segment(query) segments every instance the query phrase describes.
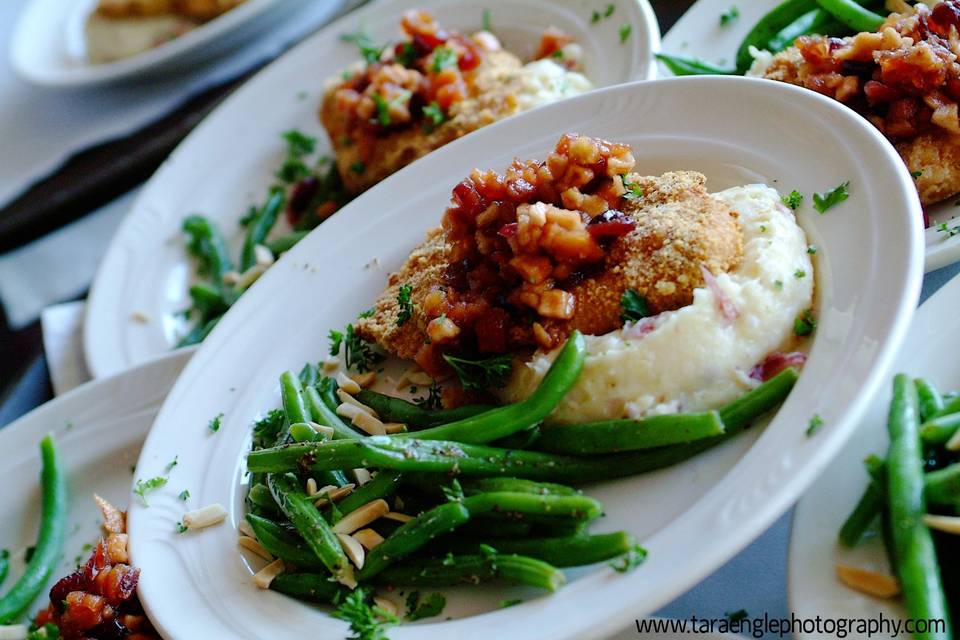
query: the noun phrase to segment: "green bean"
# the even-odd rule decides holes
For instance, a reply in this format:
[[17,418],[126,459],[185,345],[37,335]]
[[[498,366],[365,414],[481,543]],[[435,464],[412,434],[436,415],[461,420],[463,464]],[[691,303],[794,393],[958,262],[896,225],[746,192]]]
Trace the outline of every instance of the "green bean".
[[0,586],[5,581],[7,576],[8,576],[10,563],[9,558],[10,554],[8,549],[3,549],[0,553]]
[[386,422],[403,423],[413,430],[437,426],[475,416],[495,408],[491,405],[467,405],[451,409],[427,410],[411,402],[365,389],[359,392],[356,397],[360,402],[372,408]]
[[465,506],[457,502],[450,502],[434,508],[405,523],[367,554],[363,566],[358,575],[358,579],[362,581],[368,580],[395,562],[413,553],[435,538],[452,530],[470,519],[470,513]]
[[376,476],[364,485],[358,487],[338,503],[338,509],[343,513],[348,513],[376,499],[387,499],[395,493],[400,483],[401,473],[385,470],[378,472]]
[[251,485],[247,498],[250,503],[265,512],[271,515],[278,515],[282,514],[279,506],[274,499],[266,484],[258,484]]
[[223,276],[233,268],[226,242],[213,222],[203,216],[193,215],[186,218],[183,222],[182,229],[188,235],[187,251],[196,258],[199,263],[198,273],[209,277],[216,287],[223,288]]
[[960,412],[960,394],[946,394],[944,397],[944,407],[937,413],[931,417],[935,418],[951,414]]
[[655,57],[659,60],[676,76],[706,75],[734,75],[737,73],[736,69],[726,69],[696,58],[691,58],[660,53],[656,53]]
[[852,0],[816,0],[817,4],[840,22],[857,32],[874,32],[884,23],[885,17],[866,9]]
[[580,455],[648,449],[669,445],[686,443],[724,434],[724,426],[717,411],[698,413],[658,415],[638,420],[614,420],[580,424],[558,425],[542,428],[540,437],[534,445],[535,450]]
[[960,413],[946,414],[940,415],[924,422],[921,426],[919,432],[921,440],[926,444],[931,445],[943,445],[947,443],[960,428]]
[[210,318],[224,314],[235,300],[235,296],[228,294],[228,289],[214,287],[210,285],[202,283],[198,283],[190,287],[189,294],[192,304],[192,309],[200,314],[200,318]]
[[[538,559],[557,567],[574,567],[592,564],[618,557],[626,553],[637,544],[636,538],[627,532],[622,531],[613,533],[552,538],[528,538],[487,541],[498,552],[508,554],[516,554]],[[443,548],[451,550],[455,554],[477,554],[483,544],[480,540],[461,539],[459,530],[456,536],[450,536]]]
[[385,569],[377,577],[377,582],[387,585],[406,586],[430,586],[435,587],[454,586],[466,584],[473,585],[483,582],[497,581],[509,584],[531,586],[554,591],[565,583],[565,577],[562,571],[537,559],[507,554],[488,554],[480,555],[454,556],[446,559],[410,560]]
[[61,554],[67,526],[68,500],[67,476],[61,468],[56,449],[52,437],[48,434],[40,442],[42,463],[41,476],[42,493],[41,520],[35,550],[23,574],[6,595],[0,598],[0,623],[8,624],[24,613],[41,591],[55,569]]
[[841,527],[839,534],[839,540],[845,547],[853,547],[857,545],[870,525],[883,510],[885,505],[884,495],[871,479],[854,509],[849,515]]
[[[924,477],[925,497],[928,505],[948,507],[955,507],[960,506],[960,463],[955,463],[946,467],[926,473]],[[887,478],[885,461],[876,456],[870,456],[865,462],[874,485],[886,502],[886,490]]]
[[512,520],[523,520],[530,516],[547,516],[551,519],[571,519],[577,521],[591,521],[602,515],[603,509],[602,505],[594,499],[583,495],[541,495],[530,493],[492,492],[476,494],[461,500],[472,516],[482,514],[494,514]]
[[317,366],[310,363],[306,363],[299,372],[298,377],[304,391],[309,387],[314,386],[319,382],[320,378],[319,372]]
[[316,388],[311,386],[306,388],[304,394],[305,403],[314,422],[334,429],[333,439],[349,439],[362,438],[361,434],[356,431],[343,422],[338,415],[325,404]]
[[348,581],[352,572],[349,562],[340,545],[339,541],[313,503],[313,499],[307,496],[300,487],[296,477],[292,474],[269,474],[268,483],[274,498],[284,513],[313,552],[334,576],[337,580]]
[[323,434],[317,431],[307,423],[298,422],[289,426],[289,434],[295,442],[317,442],[326,440]]
[[505,520],[496,520],[483,518],[465,523],[457,530],[457,535],[461,534],[467,537],[490,539],[520,538],[529,536],[532,528],[530,524],[525,522],[513,522]]
[[[292,424],[310,422],[311,416],[308,412],[304,402],[303,390],[299,376],[290,371],[285,371],[280,378],[281,398],[284,411],[288,421]],[[347,484],[347,479],[339,468],[327,470],[327,473],[322,473],[317,476],[317,481],[324,485],[342,486]]]
[[742,430],[758,417],[772,410],[783,402],[789,394],[799,377],[798,371],[791,367],[784,370],[719,410],[720,416],[725,428],[727,437]]
[[[586,355],[586,342],[582,334],[575,330],[570,335],[538,387],[529,397],[520,402],[447,424],[416,432],[416,438],[423,440],[450,440],[470,444],[480,444],[508,436],[524,429],[532,427],[546,418],[563,399],[576,382],[583,367]],[[399,439],[409,438],[412,434],[399,434],[393,437]]]
[[541,426],[539,425],[513,434],[504,438],[497,439],[488,443],[494,446],[503,448],[520,449],[529,449],[539,439],[541,432]]
[[462,489],[466,495],[471,495],[488,492],[501,492],[528,493],[540,495],[581,495],[580,491],[568,486],[554,483],[538,482],[520,478],[502,477],[494,477],[463,480]]
[[295,231],[279,237],[266,243],[266,245],[275,256],[279,256],[292,248],[310,232],[308,231]]
[[786,0],[762,17],[748,33],[740,44],[736,56],[736,71],[741,74],[745,73],[752,65],[753,59],[749,52],[750,47],[764,49],[770,41],[774,37],[783,29],[817,6],[814,0]]
[[831,14],[820,8],[815,8],[805,13],[773,35],[765,47],[759,47],[773,53],[777,53],[793,45],[798,37],[814,34],[835,35],[846,30],[845,25],[836,21]]
[[270,589],[301,600],[324,604],[333,604],[350,592],[339,584],[330,581],[329,576],[307,573],[282,573],[270,582]]
[[213,330],[223,316],[219,316],[213,318],[206,322],[199,324],[192,329],[176,343],[176,348],[181,348],[201,343]]
[[940,393],[932,381],[926,378],[921,377],[914,380],[917,390],[919,401],[921,421],[925,421],[933,417],[943,410],[944,406],[944,400]]
[[[909,617],[918,620],[948,620],[948,610],[940,578],[940,571],[931,534],[923,521],[926,509],[922,454],[918,434],[918,401],[917,392],[911,377],[899,373],[894,379],[894,391],[889,413],[888,426],[890,442],[887,460],[887,490],[897,567]],[[944,634],[934,631],[924,634],[914,634],[917,639],[952,638],[948,629]]]
[[324,570],[325,566],[311,549],[306,546],[303,540],[292,535],[274,521],[249,513],[245,515],[254,532],[259,543],[274,556],[293,563],[299,567],[317,570]]
[[279,215],[283,208],[286,198],[282,189],[272,189],[267,201],[249,225],[248,232],[241,252],[240,271],[244,272],[256,264],[255,249],[256,245],[263,244],[268,234],[275,224]]

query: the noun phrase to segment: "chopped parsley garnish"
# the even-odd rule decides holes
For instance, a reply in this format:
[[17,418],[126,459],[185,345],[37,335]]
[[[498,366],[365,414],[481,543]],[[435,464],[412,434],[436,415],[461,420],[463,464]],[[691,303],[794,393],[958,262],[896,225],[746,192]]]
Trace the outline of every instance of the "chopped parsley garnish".
[[336,356],[339,354],[342,344],[344,336],[342,332],[334,330],[330,330],[328,334],[328,338],[330,342],[329,353],[332,356]]
[[814,244],[810,244],[807,248],[807,253],[811,255],[815,255],[818,251],[818,247]]
[[795,335],[800,337],[809,335],[816,329],[817,321],[813,313],[812,309],[808,309],[795,319],[794,330]]
[[416,61],[418,57],[416,50],[411,42],[404,42],[401,47],[399,53],[396,54],[396,61],[405,67],[412,67]]
[[444,566],[452,566],[455,562],[455,558],[452,552],[447,552],[447,553],[441,563]]
[[[442,408],[442,390],[440,385],[438,382],[434,381],[429,388],[426,396],[415,398],[414,403],[423,409],[428,410],[436,410]],[[414,386],[414,392],[416,389]]]
[[733,623],[740,622],[747,619],[749,616],[748,612],[744,608],[739,610],[725,613],[725,616],[729,622]]
[[187,531],[187,528],[182,522],[178,521],[175,525],[175,531],[179,534],[181,534]]
[[923,170],[918,170],[920,171],[914,171],[909,174],[915,179],[920,178],[923,174]]
[[740,15],[739,9],[735,6],[732,6],[725,12],[720,15],[719,21],[721,27],[726,26],[738,18]]
[[636,322],[651,315],[647,300],[633,289],[627,289],[623,294],[620,301],[621,311],[620,318],[622,322]]
[[178,457],[179,456],[175,455],[174,459],[166,465],[165,470],[165,471],[168,475],[178,464]]
[[619,28],[619,39],[621,44],[625,43],[629,37],[632,31],[632,25],[628,23],[623,23]]
[[366,166],[364,162],[360,161],[356,161],[349,166],[350,170],[354,173],[358,174],[362,173],[366,170]]
[[331,615],[348,623],[352,635],[347,640],[388,640],[386,630],[388,626],[399,623],[398,618],[390,613],[370,604],[371,596],[364,588],[358,588],[342,597],[338,594],[334,602],[336,608]]
[[30,563],[36,551],[36,546],[30,546],[25,549],[24,558],[24,563]]
[[464,492],[458,480],[454,478],[450,486],[442,486],[441,489],[448,502],[461,502],[464,498]]
[[564,54],[562,49],[557,49],[557,50],[552,53],[551,54],[552,59],[553,58],[562,60],[564,58]]
[[809,437],[813,435],[825,422],[819,414],[815,414],[810,420],[808,426],[806,430],[806,435]]
[[484,9],[482,15],[482,30],[490,32],[492,29],[492,14],[490,9]]
[[157,489],[161,488],[167,484],[167,479],[164,477],[159,476],[146,480],[138,479],[135,484],[133,491],[135,495],[139,496],[144,505],[144,506],[149,506],[147,499],[146,494]]
[[422,599],[419,591],[411,591],[407,597],[406,602],[407,611],[405,616],[408,621],[414,621],[439,615],[443,610],[446,604],[446,598],[440,593],[433,593]]
[[354,328],[352,324],[347,324],[346,331],[344,336],[345,354],[345,364],[348,369],[356,369],[357,372],[363,373],[372,369],[374,365],[380,362],[384,359],[383,355],[373,350],[370,344],[363,340],[360,336],[355,333]]
[[178,499],[184,502],[188,500],[190,496],[190,492],[187,490],[182,490],[178,495]]
[[621,178],[623,186],[626,191],[623,197],[629,200],[638,200],[643,198],[644,194],[639,184],[626,180],[626,173]]
[[371,64],[379,61],[386,46],[378,47],[373,44],[369,36],[364,31],[356,31],[358,32],[341,34],[341,40],[355,44],[361,57],[369,64]]
[[774,283],[775,288],[779,290],[783,290],[783,281],[778,279]]
[[413,313],[413,304],[411,300],[412,290],[412,286],[408,284],[403,284],[399,286],[398,293],[396,298],[399,309],[398,315],[396,321],[396,326],[401,326],[411,318]]
[[444,354],[443,356],[446,361],[455,371],[465,391],[482,391],[494,388],[501,388],[505,386],[507,377],[512,370],[512,357],[509,353],[475,360]]
[[378,93],[373,93],[372,97],[376,107],[376,117],[373,121],[385,127],[389,126],[392,122],[389,110],[391,105]]
[[793,210],[795,210],[799,208],[803,200],[803,195],[796,190],[792,190],[788,195],[781,195],[781,200],[783,204]]
[[222,412],[210,420],[208,424],[208,429],[214,433],[218,432],[221,426],[221,422],[224,415]]
[[265,416],[254,423],[252,428],[253,434],[253,445],[254,449],[258,449],[272,446],[275,444],[280,432],[284,425],[286,418],[284,411],[280,409],[275,409],[268,412]]
[[800,269],[796,269],[794,273],[794,275],[797,279],[801,279],[805,277],[806,276],[806,272],[804,270]]
[[375,312],[375,308],[370,308],[358,314],[358,318],[369,318],[373,316]]
[[835,188],[822,193],[814,193],[813,198],[813,205],[816,210],[822,214],[832,207],[848,199],[849,195],[849,180],[842,183]]
[[29,630],[25,640],[59,640],[61,637],[59,628],[54,623],[47,623],[38,628],[33,627]]
[[937,225],[936,230],[939,233],[943,233],[948,238],[952,237],[956,235],[960,234],[960,225],[952,227],[949,227],[947,223],[944,222]]
[[635,545],[621,557],[620,562],[610,563],[611,568],[620,573],[627,573],[637,568],[645,559],[647,555],[647,551],[639,545]]
[[500,608],[508,608],[522,603],[524,601],[518,597],[514,599],[504,600],[500,602]]
[[303,159],[314,152],[316,145],[316,139],[306,135],[294,128],[282,134],[283,139],[287,142],[288,147],[286,159],[276,174],[277,178],[289,184],[294,183],[308,176],[310,171]]
[[457,54],[452,48],[444,46],[439,46],[434,49],[432,63],[430,68],[432,72],[437,73],[446,68],[458,65],[458,58]]
[[602,13],[598,10],[594,10],[591,15],[591,23],[595,24],[599,22],[602,18],[608,18],[614,13],[615,9],[615,4],[608,4]]
[[446,121],[447,117],[443,110],[437,102],[433,100],[430,104],[423,107],[422,112],[426,120],[425,127],[428,133],[438,126],[442,124]]
[[767,230],[767,226],[763,224],[761,224],[759,228],[761,233],[765,233]]
[[608,4],[605,9],[604,13],[604,17],[611,17],[615,10],[615,5],[613,4]]

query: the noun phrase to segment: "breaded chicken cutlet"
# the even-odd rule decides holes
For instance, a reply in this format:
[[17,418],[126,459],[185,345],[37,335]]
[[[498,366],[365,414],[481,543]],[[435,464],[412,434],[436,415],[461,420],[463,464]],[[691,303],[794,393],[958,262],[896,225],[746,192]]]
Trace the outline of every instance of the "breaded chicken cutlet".
[[704,175],[683,170],[655,177],[633,174],[634,159],[628,146],[567,133],[545,162],[515,161],[504,175],[477,171],[457,186],[441,227],[430,231],[425,242],[416,248],[376,302],[373,314],[357,321],[356,332],[400,358],[413,359],[429,373],[442,373],[445,352],[502,353],[527,348],[554,348],[574,329],[598,336],[623,326],[622,299],[629,290],[648,316],[686,306],[692,301],[694,289],[704,286],[704,268],[715,275],[733,269],[742,256],[742,239],[735,213],[706,191]]
[[926,206],[960,193],[960,120],[957,103],[960,99],[960,40],[957,29],[960,24],[960,0],[947,0],[930,9],[925,5],[904,6],[902,13],[892,13],[876,33],[862,33],[846,38],[807,36],[799,38],[794,46],[779,53],[763,68],[751,71],[766,78],[812,89],[844,103],[868,119],[892,142],[915,179],[921,202]]

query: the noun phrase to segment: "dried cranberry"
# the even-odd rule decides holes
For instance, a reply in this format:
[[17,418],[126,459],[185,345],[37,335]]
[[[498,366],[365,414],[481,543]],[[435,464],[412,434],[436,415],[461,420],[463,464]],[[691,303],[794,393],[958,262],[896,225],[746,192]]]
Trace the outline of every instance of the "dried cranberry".
[[938,4],[933,8],[931,15],[934,22],[945,28],[950,26],[954,26],[960,28],[960,9],[955,2],[946,1]]
[[296,224],[307,210],[310,204],[318,193],[320,187],[319,180],[313,176],[309,176],[296,184],[292,191],[287,209],[287,215],[288,221],[292,224]]
[[770,379],[789,367],[798,367],[803,365],[806,360],[806,355],[799,352],[784,353],[780,352],[776,352],[771,354],[761,363],[756,366],[751,372],[750,377],[758,380],[765,381]]
[[864,84],[863,90],[866,97],[871,104],[880,103],[892,102],[902,97],[902,92],[878,81],[870,80]]
[[515,236],[517,232],[518,228],[518,223],[507,223],[502,226],[498,231],[498,235],[503,237],[508,238]]
[[526,180],[522,178],[518,178],[507,183],[507,192],[511,200],[515,202],[522,203],[529,202],[537,193],[537,187]]
[[591,236],[595,239],[622,237],[631,231],[637,226],[634,220],[622,212],[611,209],[592,218],[587,228]]
[[77,591],[87,591],[90,587],[90,583],[87,579],[82,570],[79,570],[59,580],[50,590],[49,595],[51,601],[61,612],[64,608],[64,603],[68,594]]
[[475,187],[472,181],[468,180],[463,180],[453,188],[453,199],[460,209],[470,217],[475,217],[484,210],[486,204],[482,196]]

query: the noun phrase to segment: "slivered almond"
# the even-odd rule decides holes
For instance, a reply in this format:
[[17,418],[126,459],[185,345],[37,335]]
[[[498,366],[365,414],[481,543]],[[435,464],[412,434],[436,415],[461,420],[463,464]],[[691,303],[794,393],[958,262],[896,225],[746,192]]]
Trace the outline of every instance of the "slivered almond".
[[384,538],[374,530],[370,528],[364,528],[353,533],[352,537],[368,550],[371,550],[383,542]]
[[326,373],[331,373],[337,370],[341,363],[339,359],[335,357],[331,357],[324,360],[322,364],[323,371]]
[[224,507],[218,503],[215,503],[202,508],[190,511],[184,514],[182,521],[183,526],[189,529],[200,529],[219,524],[224,521],[228,513]]
[[362,403],[342,389],[338,389],[337,392],[338,398],[344,403],[350,404],[375,417],[379,418],[379,416],[374,409]]
[[383,518],[403,523],[409,522],[410,520],[414,520],[412,516],[398,512],[388,511],[387,513],[383,514]]
[[393,602],[393,601],[381,596],[374,596],[373,599],[374,605],[382,610],[386,613],[392,616],[396,617],[400,614],[397,604]]
[[354,375],[353,380],[362,388],[367,388],[371,386],[376,380],[377,374],[373,371],[369,371],[355,376]]
[[244,536],[240,536],[238,539],[239,546],[248,550],[260,557],[268,561],[273,561],[274,559],[271,553],[264,548],[259,542],[252,537]]
[[267,246],[260,244],[254,245],[254,250],[255,264],[267,267],[271,266],[275,262],[275,258],[271,250]]
[[926,514],[923,518],[924,524],[931,529],[933,529],[947,533],[954,534],[960,534],[960,517]]
[[389,505],[382,499],[378,499],[365,504],[346,515],[332,527],[333,533],[340,533],[349,534],[386,515],[389,511]]
[[266,566],[253,576],[253,581],[256,586],[261,589],[268,589],[274,578],[283,573],[286,568],[282,559],[277,559]]
[[339,487],[328,486],[320,489],[316,497],[318,497],[314,504],[318,507],[322,507],[332,502],[336,502],[347,496],[352,492],[356,485],[352,483]]
[[337,577],[337,581],[351,589],[355,589],[358,585],[352,565],[347,565]]
[[306,482],[306,492],[308,496],[312,497],[318,494],[319,492],[316,480],[313,478],[308,478]]
[[332,428],[312,421],[308,423],[315,432],[326,435],[328,437],[332,438],[335,432],[333,428]]
[[948,441],[945,446],[947,450],[954,451],[960,450],[960,430],[957,430]]
[[335,376],[339,389],[349,394],[353,394],[358,393],[361,389],[360,385],[342,371],[339,371]]
[[423,371],[419,370],[405,372],[405,376],[408,381],[415,385],[422,386],[429,386],[433,384],[434,380],[430,375]]
[[359,569],[363,568],[365,557],[365,552],[363,546],[356,540],[349,535],[342,533],[336,533],[337,537],[344,551],[353,564]]
[[407,425],[403,423],[384,423],[384,429],[387,434],[401,433],[407,430]]
[[900,586],[897,580],[891,576],[874,572],[870,570],[839,563],[836,566],[837,576],[844,585],[865,594],[880,598],[892,598],[900,593]]
[[131,319],[135,321],[143,324],[147,324],[151,322],[151,316],[145,312],[141,311],[134,311],[131,315]]
[[244,291],[254,284],[258,278],[266,272],[266,266],[255,264],[240,275],[234,287],[240,292]]
[[223,283],[229,286],[234,286],[239,282],[241,275],[240,273],[234,270],[224,272],[222,279]]
[[238,530],[240,534],[256,539],[256,535],[252,527],[246,519],[240,521],[240,523],[238,526]]
[[342,403],[337,408],[337,414],[341,416],[350,419],[353,424],[370,435],[385,435],[386,433],[382,422],[365,411],[352,404]]
[[358,485],[362,486],[368,482],[372,479],[372,475],[367,469],[363,468],[358,468],[353,470]]

